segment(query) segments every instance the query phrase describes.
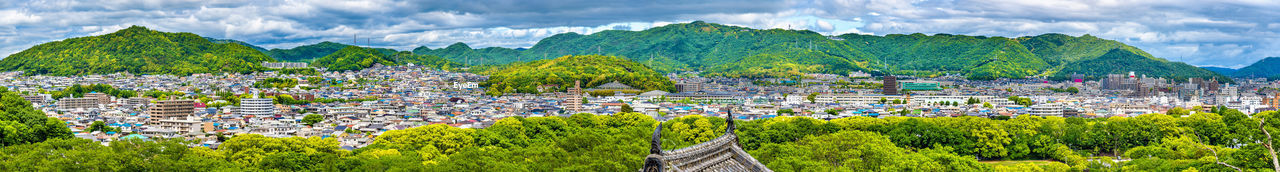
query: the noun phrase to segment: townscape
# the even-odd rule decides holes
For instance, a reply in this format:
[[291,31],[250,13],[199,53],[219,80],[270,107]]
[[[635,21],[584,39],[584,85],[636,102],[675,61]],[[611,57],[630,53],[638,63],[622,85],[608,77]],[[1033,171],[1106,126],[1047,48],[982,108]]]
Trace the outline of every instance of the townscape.
[[972,0],[854,1],[847,0],[681,1],[440,0],[255,0],[251,1],[43,0],[39,1],[0,1],[0,171],[668,171],[1183,171],[1280,171],[1280,82],[1280,17],[1280,2],[1250,0],[1198,1],[1101,1],[1079,0],[1025,1]]
[[[1195,78],[1184,83],[1134,74],[1113,74],[1100,81],[1052,81],[1036,78],[977,81],[956,77],[920,78],[885,76],[873,77],[866,73],[832,74],[809,74],[803,79],[750,79],[671,74],[665,76],[678,84],[675,92],[655,90],[634,94],[622,93],[596,95],[581,90],[619,90],[636,89],[616,82],[593,88],[580,88],[567,92],[515,93],[498,96],[484,95],[479,85],[488,77],[471,73],[407,66],[379,66],[358,71],[326,72],[316,76],[265,72],[246,74],[196,74],[191,76],[116,74],[66,77],[34,75],[26,76],[19,72],[4,72],[4,88],[25,93],[24,98],[50,116],[66,121],[80,137],[105,143],[127,137],[156,138],[180,138],[202,140],[201,145],[216,148],[222,135],[257,134],[272,137],[329,137],[341,139],[343,148],[353,149],[365,146],[383,132],[435,124],[464,128],[484,128],[505,117],[568,116],[577,113],[610,114],[626,111],[643,113],[659,120],[691,115],[724,116],[731,110],[742,120],[794,116],[828,120],[852,116],[875,117],[901,116],[914,117],[949,117],[966,116],[1015,118],[1020,115],[1096,118],[1133,116],[1172,110],[1224,106],[1247,113],[1275,110],[1280,103],[1280,82],[1257,79],[1240,80],[1233,84]],[[114,89],[144,93],[139,95],[113,96],[102,92],[90,91],[53,98],[50,92],[91,85],[107,85]],[[269,80],[290,80],[287,86],[262,86]],[[87,131],[96,124],[119,129],[114,131]],[[319,116],[320,120],[308,122],[310,116]],[[306,63],[291,63],[296,67]]]

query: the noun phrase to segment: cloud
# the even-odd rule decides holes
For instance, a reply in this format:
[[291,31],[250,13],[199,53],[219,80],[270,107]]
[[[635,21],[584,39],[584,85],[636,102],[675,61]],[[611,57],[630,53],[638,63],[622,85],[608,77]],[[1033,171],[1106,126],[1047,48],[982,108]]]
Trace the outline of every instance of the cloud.
[[36,23],[42,20],[42,17],[15,10],[0,10],[0,26],[10,26],[20,24]]
[[696,20],[762,29],[806,29],[829,35],[851,33],[878,34],[941,33],[1012,37],[1056,33],[1075,35],[1088,34],[1131,44],[1158,56],[1195,65],[1238,66],[1269,56],[1280,56],[1280,23],[1277,18],[1259,16],[1280,16],[1280,2],[1261,0],[1197,1],[1193,0],[1154,1],[1040,0],[1036,1],[1016,0],[660,0],[638,1],[586,0],[469,0],[196,0],[42,0],[0,2],[0,55],[11,54],[39,43],[74,37],[106,34],[134,24],[169,32],[190,32],[211,37],[237,39],[269,48],[285,48],[325,41],[351,43],[353,36],[362,39],[359,44],[402,49],[424,46],[437,48],[462,41],[476,47],[530,47],[538,40],[556,34],[570,32],[588,34],[606,30],[640,30],[669,24]]

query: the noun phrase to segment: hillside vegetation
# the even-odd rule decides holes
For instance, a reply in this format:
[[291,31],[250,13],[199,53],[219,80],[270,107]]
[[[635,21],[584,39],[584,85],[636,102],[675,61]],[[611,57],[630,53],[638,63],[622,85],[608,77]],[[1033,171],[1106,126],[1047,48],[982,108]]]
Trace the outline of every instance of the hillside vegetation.
[[151,30],[140,26],[133,26],[116,32],[99,36],[80,37],[40,44],[0,60],[0,70],[11,71],[24,71],[28,74],[66,75],[106,74],[120,72],[128,72],[138,74],[165,74],[186,75],[194,73],[216,73],[223,72],[246,73],[265,70],[259,63],[265,61],[276,61],[261,52],[250,47],[235,42],[216,43],[207,38],[190,33],[170,33]]
[[[701,71],[710,76],[749,77],[790,77],[805,73],[825,73],[842,74],[853,71],[907,75],[938,76],[945,74],[960,74],[972,79],[1021,78],[1031,76],[1055,76],[1070,75],[1062,71],[1071,64],[1096,64],[1074,62],[1096,59],[1115,49],[1125,50],[1147,59],[1130,69],[1145,71],[1165,70],[1174,72],[1151,73],[1147,76],[1186,78],[1191,77],[1222,77],[1197,68],[1176,64],[1160,59],[1129,45],[1088,35],[1076,37],[1060,34],[1048,34],[1016,38],[935,34],[891,34],[883,36],[852,34],[829,36],[806,30],[755,29],[701,22],[692,22],[662,26],[640,31],[609,30],[587,35],[572,33],[559,34],[543,39],[527,50],[496,48],[473,49],[459,43],[441,49],[419,48],[414,53],[435,55],[455,60],[463,59],[474,65],[491,65],[575,55],[592,54],[622,57],[650,67],[661,73],[680,71]],[[1115,71],[1077,71],[1087,75],[1101,76]],[[1085,68],[1100,68],[1109,66],[1081,66]]]
[[1280,77],[1280,57],[1269,57],[1261,60],[1243,68],[1241,68],[1232,74],[1233,76],[1240,77],[1248,77],[1252,78],[1257,77]]
[[380,64],[390,66],[404,65],[410,63],[420,66],[425,66],[440,69],[450,69],[460,65],[436,56],[428,55],[418,55],[407,51],[401,52],[392,52],[388,53],[385,49],[357,47],[358,46],[347,46],[347,47],[320,58],[315,59],[311,64],[311,66],[326,68],[331,71],[339,71],[358,70],[374,66],[376,64]]
[[591,55],[577,55],[575,56],[563,56],[558,58],[522,63],[516,63],[501,67],[488,69],[481,73],[490,75],[489,79],[480,85],[490,89],[487,94],[496,95],[503,93],[538,93],[538,87],[544,85],[559,85],[546,92],[554,92],[563,91],[574,86],[575,81],[581,81],[583,89],[589,88],[616,81],[644,91],[651,90],[662,90],[671,91],[675,89],[673,83],[661,74],[645,66],[626,59],[609,56]]

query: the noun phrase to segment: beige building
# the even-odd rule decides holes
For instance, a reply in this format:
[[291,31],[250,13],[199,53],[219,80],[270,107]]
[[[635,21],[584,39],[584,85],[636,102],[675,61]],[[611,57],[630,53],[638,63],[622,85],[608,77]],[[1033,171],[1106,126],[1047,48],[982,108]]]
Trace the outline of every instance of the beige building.
[[195,111],[194,100],[167,100],[165,101],[157,101],[154,105],[150,107],[149,111],[151,123],[156,124],[160,122],[160,120],[179,120],[186,119],[186,117],[193,115]]
[[98,98],[63,98],[57,102],[58,109],[63,110],[81,109],[98,108]]
[[85,95],[84,93],[84,98],[92,98],[96,99],[98,105],[99,104],[109,104],[111,100],[109,95],[108,95],[101,93],[86,93]]

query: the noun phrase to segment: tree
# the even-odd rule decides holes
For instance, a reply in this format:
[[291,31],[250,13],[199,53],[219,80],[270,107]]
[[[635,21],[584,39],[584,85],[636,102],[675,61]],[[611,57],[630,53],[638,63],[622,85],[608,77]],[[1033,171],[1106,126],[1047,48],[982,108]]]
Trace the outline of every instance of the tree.
[[86,127],[86,131],[91,132],[95,131],[110,132],[117,132],[120,130],[119,129],[112,127],[106,126],[104,122],[102,121],[94,121],[87,129]]
[[888,102],[887,98],[881,97],[881,98],[878,102],[881,104],[886,104]]
[[629,113],[634,112],[633,108],[628,104],[625,104],[625,103],[621,106],[621,110],[619,110],[623,113]]
[[810,93],[805,99],[809,101],[811,103],[816,103],[816,96],[817,96],[820,94],[816,92],[813,93]]
[[324,117],[322,115],[314,114],[311,114],[307,115],[300,121],[306,124],[308,126],[312,126],[316,123],[322,122]]
[[780,109],[776,111],[776,114],[780,116],[785,114],[788,115],[794,115],[795,113],[793,109]]
[[986,102],[983,102],[983,106],[982,104],[983,107],[989,109],[994,107],[990,104],[991,103]]
[[833,116],[837,115],[844,110],[834,109],[827,109],[825,110],[824,111],[824,112],[830,115],[834,115]]

